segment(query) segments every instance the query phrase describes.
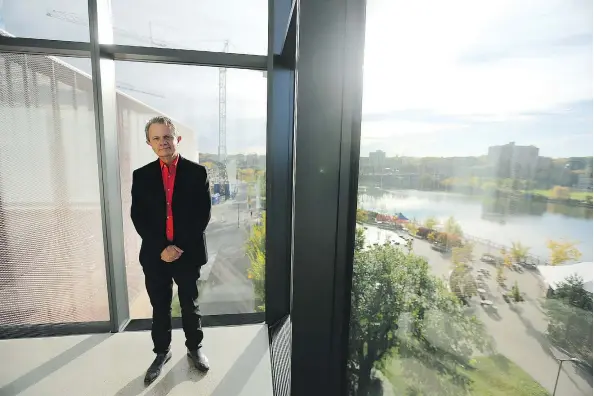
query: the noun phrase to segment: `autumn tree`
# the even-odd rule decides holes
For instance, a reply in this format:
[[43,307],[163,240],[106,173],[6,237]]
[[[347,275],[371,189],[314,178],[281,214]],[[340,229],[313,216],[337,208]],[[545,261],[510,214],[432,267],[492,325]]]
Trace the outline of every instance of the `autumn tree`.
[[444,225],[444,232],[458,237],[462,237],[463,235],[462,227],[461,226],[452,215],[447,220]]
[[[421,387],[426,394],[455,395],[450,387],[468,389],[471,381],[460,367],[470,368],[471,357],[475,352],[486,351],[491,343],[483,324],[474,317],[466,314],[457,297],[448,291],[443,281],[430,273],[429,265],[425,259],[391,244],[377,244],[363,249],[363,231],[358,228],[354,260],[351,314],[349,337],[349,358],[347,367],[349,395],[370,396],[373,369],[381,369],[391,359],[396,358],[401,361],[408,381],[416,388]],[[428,382],[413,366],[405,362],[415,362],[425,366],[432,377]]]
[[413,235],[417,235],[418,230],[418,226],[414,222],[410,222],[406,224],[406,227],[410,234]]
[[571,195],[570,191],[568,187],[556,186],[555,186],[552,191],[552,197],[556,199],[565,200],[570,199]]
[[265,243],[266,239],[266,214],[264,211],[260,223],[253,225],[248,239],[246,243],[246,252],[250,262],[250,266],[248,269],[248,278],[252,280],[256,301],[256,310],[261,312],[265,310],[265,271],[266,249]]
[[560,241],[550,240],[547,242],[547,246],[550,251],[550,265],[559,265],[565,263],[569,261],[577,261],[581,258],[582,254],[577,247],[577,242],[567,241]]
[[461,298],[466,299],[476,295],[477,291],[476,283],[471,271],[474,259],[473,254],[474,244],[468,243],[462,246],[452,248],[452,254],[451,258],[453,266],[452,272],[450,276],[450,289]]
[[515,242],[512,242],[512,247],[510,251],[511,256],[512,256],[516,263],[525,262],[528,256],[528,253],[530,249],[530,247],[522,245],[523,244],[519,241]]
[[367,221],[369,217],[368,216],[368,212],[362,209],[357,209],[356,215],[356,219],[357,223],[362,223]]

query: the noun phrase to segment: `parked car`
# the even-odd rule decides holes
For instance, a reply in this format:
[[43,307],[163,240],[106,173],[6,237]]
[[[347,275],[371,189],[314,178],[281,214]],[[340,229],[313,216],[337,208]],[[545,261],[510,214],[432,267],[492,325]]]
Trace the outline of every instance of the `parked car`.
[[494,256],[490,254],[483,254],[480,259],[481,261],[486,263],[493,264],[497,263],[497,258]]

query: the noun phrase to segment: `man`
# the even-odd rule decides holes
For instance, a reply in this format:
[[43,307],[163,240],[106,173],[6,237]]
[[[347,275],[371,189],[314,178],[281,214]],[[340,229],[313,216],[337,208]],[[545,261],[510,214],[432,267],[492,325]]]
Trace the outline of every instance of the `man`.
[[152,337],[156,358],[146,372],[145,384],[150,384],[159,376],[165,363],[171,359],[170,345],[171,341],[171,309],[173,280],[178,286],[178,294],[182,315],[182,323],[189,357],[198,370],[207,372],[210,364],[201,349],[203,337],[198,300],[198,281],[201,267],[208,259],[204,232],[210,220],[211,212],[211,197],[206,169],[196,163],[181,157],[177,149],[182,137],[177,134],[174,124],[168,117],[158,116],[148,121],[145,128],[146,140],[159,159],[133,172],[131,218],[142,242],[139,258],[145,277],[145,285],[153,308]]

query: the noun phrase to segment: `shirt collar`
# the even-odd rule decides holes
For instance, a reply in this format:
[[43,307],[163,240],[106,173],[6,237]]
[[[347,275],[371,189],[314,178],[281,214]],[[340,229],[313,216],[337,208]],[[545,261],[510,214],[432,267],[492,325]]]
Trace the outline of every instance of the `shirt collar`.
[[[177,167],[178,162],[180,157],[179,153],[173,161],[172,161],[171,165],[173,168]],[[168,165],[160,159],[159,159],[161,169],[162,169]]]

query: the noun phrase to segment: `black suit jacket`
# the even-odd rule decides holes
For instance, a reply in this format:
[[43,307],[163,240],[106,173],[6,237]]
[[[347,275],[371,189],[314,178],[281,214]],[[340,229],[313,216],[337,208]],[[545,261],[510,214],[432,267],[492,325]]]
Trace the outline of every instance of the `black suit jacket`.
[[142,244],[140,252],[140,263],[144,266],[148,263],[160,260],[160,254],[170,244],[176,245],[184,251],[178,261],[199,265],[205,264],[208,260],[208,256],[204,232],[211,218],[211,198],[207,173],[204,167],[180,156],[177,166],[172,203],[174,230],[174,240],[170,243],[166,237],[166,201],[161,168],[159,160],[150,163],[138,169],[133,172],[131,217],[135,227],[142,240]]

